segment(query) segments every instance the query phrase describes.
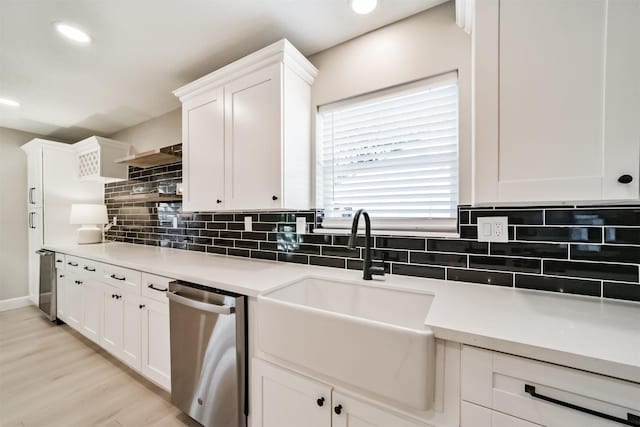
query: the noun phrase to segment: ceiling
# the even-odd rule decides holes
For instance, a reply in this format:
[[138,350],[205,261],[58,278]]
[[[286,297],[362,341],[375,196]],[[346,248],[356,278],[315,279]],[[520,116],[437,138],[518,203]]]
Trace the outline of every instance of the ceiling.
[[[284,37],[288,39],[307,56],[367,32],[444,2],[444,0],[379,0],[379,7],[370,15],[356,15],[345,0],[0,0],[0,96],[14,99],[22,104],[18,109],[0,105],[0,126],[23,130],[62,140],[75,141],[94,134],[108,135],[173,110],[181,105],[171,91],[205,74]],[[71,43],[58,35],[52,23],[62,21],[74,24],[88,31],[94,40],[92,44],[83,46]]]

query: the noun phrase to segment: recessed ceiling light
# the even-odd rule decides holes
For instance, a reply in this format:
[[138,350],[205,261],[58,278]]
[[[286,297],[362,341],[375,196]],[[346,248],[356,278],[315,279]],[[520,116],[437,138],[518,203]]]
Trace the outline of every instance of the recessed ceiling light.
[[0,98],[0,104],[7,106],[15,107],[19,107],[21,105],[16,101],[11,99],[5,98]]
[[373,11],[377,6],[378,0],[351,0],[351,6],[354,12],[361,14],[367,14]]
[[64,23],[54,23],[55,26],[58,32],[69,39],[79,43],[86,44],[91,42],[91,37],[85,32],[71,25]]

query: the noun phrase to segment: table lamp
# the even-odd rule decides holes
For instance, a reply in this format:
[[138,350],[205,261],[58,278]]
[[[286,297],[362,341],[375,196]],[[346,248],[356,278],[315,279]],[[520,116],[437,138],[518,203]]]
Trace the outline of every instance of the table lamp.
[[102,243],[102,226],[108,222],[107,209],[105,205],[101,204],[71,204],[70,224],[74,224],[81,225],[77,232],[78,244]]

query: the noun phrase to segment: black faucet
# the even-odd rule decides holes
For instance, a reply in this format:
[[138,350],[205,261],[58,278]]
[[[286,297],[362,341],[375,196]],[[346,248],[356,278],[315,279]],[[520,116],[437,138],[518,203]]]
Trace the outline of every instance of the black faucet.
[[363,280],[372,280],[372,275],[385,275],[384,267],[376,267],[372,266],[371,253],[371,227],[369,214],[363,209],[356,210],[353,220],[351,234],[349,240],[348,247],[353,250],[356,246],[356,240],[360,215],[364,216],[365,224],[365,248],[363,268]]

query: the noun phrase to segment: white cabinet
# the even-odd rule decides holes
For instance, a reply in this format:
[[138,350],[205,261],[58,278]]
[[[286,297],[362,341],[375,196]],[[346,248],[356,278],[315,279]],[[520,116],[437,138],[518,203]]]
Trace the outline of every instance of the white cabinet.
[[141,341],[142,315],[145,305],[140,297],[131,295],[124,294],[119,301],[122,305],[123,324],[121,356],[123,361],[136,370],[141,370],[141,349],[142,345]]
[[460,427],[539,427],[539,425],[495,411],[467,402],[462,402],[461,409],[461,422]]
[[[599,427],[619,425],[593,413],[587,413],[583,410],[593,411],[626,420],[633,419],[640,421],[640,385],[574,369],[476,348],[464,345],[462,355],[462,421],[468,420],[475,414],[484,419],[484,423],[472,424],[469,420],[462,425],[528,427],[535,425],[550,427],[583,426],[588,427]],[[502,417],[497,412],[529,422],[525,423]],[[575,406],[573,408],[564,406],[560,402]],[[477,406],[485,408],[490,412],[477,408]],[[556,402],[548,402],[549,397]],[[468,406],[464,402],[474,404]]]
[[27,211],[28,234],[28,255],[27,259],[28,263],[28,289],[30,297],[35,304],[38,304],[39,294],[39,278],[40,264],[39,255],[35,252],[42,248],[44,236],[43,233],[43,223],[42,208],[34,208]]
[[[488,0],[476,3],[473,39],[474,61],[474,126],[475,160],[474,187],[476,203],[548,201],[640,199],[640,123],[637,119],[640,115],[640,57],[640,3],[634,0],[536,0]],[[618,182],[626,174],[634,179],[629,183]]]
[[210,210],[275,209],[306,209],[311,204],[310,165],[310,87],[317,72],[311,63],[285,39],[231,64],[175,91],[183,104],[183,147],[184,211]]
[[258,359],[252,359],[252,427],[371,427],[382,426],[405,427],[425,427],[426,424],[406,418],[377,406],[365,402],[335,390],[331,386],[278,367]]
[[79,331],[80,331],[82,326],[83,306],[83,290],[80,283],[79,276],[74,273],[66,271],[64,278],[65,282],[63,286],[66,296],[66,306],[67,306],[65,322],[70,326]]
[[34,150],[27,151],[27,180],[28,184],[27,193],[27,199],[29,208],[36,208],[42,206],[42,150],[32,149]]
[[68,300],[68,282],[65,271],[62,269],[56,269],[56,302],[57,318],[67,322]]
[[103,299],[103,292],[102,285],[97,281],[80,277],[79,281],[78,279],[82,294],[82,315],[81,332],[88,338],[97,343],[100,343],[102,319]]
[[124,303],[121,301],[122,295],[118,295],[118,290],[109,286],[103,286],[103,311],[101,344],[105,349],[113,354],[119,355],[121,351],[123,339],[124,319]]
[[140,312],[142,316],[141,365],[142,374],[169,390],[171,377],[170,354],[170,337],[169,314],[169,306],[167,302],[162,303],[145,298],[144,305],[144,309]]
[[183,211],[200,211],[225,208],[225,151],[224,128],[224,109],[223,88],[217,88],[183,103],[182,111],[183,141]]

